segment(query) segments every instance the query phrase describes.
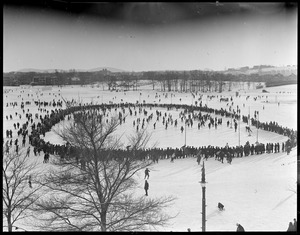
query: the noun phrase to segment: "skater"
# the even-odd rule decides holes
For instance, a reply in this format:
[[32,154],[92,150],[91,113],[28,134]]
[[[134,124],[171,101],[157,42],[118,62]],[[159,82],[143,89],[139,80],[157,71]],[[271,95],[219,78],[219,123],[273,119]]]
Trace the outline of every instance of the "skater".
[[30,145],[27,149],[26,156],[27,157],[29,157],[30,153]]
[[7,155],[9,152],[9,142],[7,141],[5,145],[5,151]]
[[201,152],[199,150],[199,153],[197,155],[197,161],[198,165],[200,165],[201,159]]
[[47,152],[44,154],[44,158],[43,163],[48,163],[49,162],[49,158],[50,156],[48,152]]
[[252,135],[249,133],[252,133],[252,129],[251,131],[250,126],[246,126],[246,131],[250,134],[248,135]]
[[30,174],[28,181],[29,187],[32,188],[31,176]]
[[174,163],[175,153],[173,153],[170,158],[171,159],[170,162]]
[[16,150],[16,154],[18,154],[19,149],[19,145],[16,145],[15,152]]
[[22,140],[22,147],[24,147],[26,142],[26,139],[24,137]]
[[286,151],[288,156],[290,152],[292,147],[291,148],[291,143],[290,139],[288,139],[285,145],[286,147]]
[[147,181],[148,180],[145,180],[145,184],[144,187],[146,195],[145,193],[145,195],[148,196],[148,193],[149,185]]
[[238,126],[237,122],[234,123],[235,133],[237,130],[237,126]]
[[245,232],[244,228],[243,227],[243,226],[238,223],[236,224],[237,226],[237,230],[235,231],[240,232]]
[[146,176],[148,180],[149,178],[149,173],[150,171],[147,167],[145,170],[145,175],[144,179],[146,179]]

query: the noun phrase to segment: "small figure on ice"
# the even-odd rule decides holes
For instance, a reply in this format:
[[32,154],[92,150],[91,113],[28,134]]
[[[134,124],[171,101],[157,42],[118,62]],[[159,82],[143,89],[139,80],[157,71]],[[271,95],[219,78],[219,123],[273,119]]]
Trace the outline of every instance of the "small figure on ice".
[[252,131],[250,128],[250,126],[246,126],[246,131],[248,132],[249,136],[251,135]]
[[150,171],[147,167],[145,170],[145,175],[144,179],[146,179],[146,176],[148,180],[149,178],[149,173]]

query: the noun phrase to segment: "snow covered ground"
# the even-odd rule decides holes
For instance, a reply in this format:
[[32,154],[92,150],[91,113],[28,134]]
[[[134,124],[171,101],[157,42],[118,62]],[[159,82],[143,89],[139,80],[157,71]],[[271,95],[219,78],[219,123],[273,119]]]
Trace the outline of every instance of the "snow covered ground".
[[[296,150],[295,148],[290,155],[283,153],[256,155],[240,158],[234,158],[232,164],[222,163],[213,159],[209,159],[205,162],[206,176],[207,185],[206,183],[206,231],[236,231],[236,223],[240,223],[244,227],[246,231],[286,231],[288,227],[288,223],[297,216],[297,205],[296,182],[297,177]],[[165,228],[160,228],[159,231],[187,231],[187,227],[194,231],[201,231],[202,221],[202,189],[200,183],[202,162],[199,166],[194,158],[189,158],[185,159],[176,159],[173,164],[168,160],[163,160],[154,165],[150,168],[149,189],[149,197],[155,197],[165,195],[172,195],[178,198],[174,206],[169,209],[171,215],[179,212],[179,215],[171,221],[171,225]],[[219,211],[217,207],[219,201],[225,206],[225,211]],[[143,192],[143,172],[140,173],[141,189],[141,195]]]
[[[256,155],[240,158],[234,158],[231,165],[210,159],[205,162],[207,187],[206,188],[206,198],[207,231],[236,231],[236,223],[242,224],[246,231],[287,231],[288,223],[297,217],[297,196],[296,192],[297,170],[297,151],[295,147],[290,154],[283,153]],[[12,124],[17,121],[21,124],[27,121],[20,108],[20,101],[32,101],[31,105],[25,106],[25,110],[42,115],[46,112],[38,112],[38,108],[34,105],[33,100],[50,101],[54,99],[78,100],[79,97],[83,102],[103,103],[138,102],[156,103],[193,104],[200,97],[199,93],[194,99],[191,93],[163,92],[148,90],[117,92],[104,91],[100,88],[94,87],[66,86],[68,87],[54,87],[50,90],[45,90],[41,87],[34,87],[23,89],[16,87],[4,87],[3,102],[3,132],[4,138],[6,129],[13,129],[13,140],[18,136]],[[202,198],[200,182],[201,168],[193,157],[185,159],[179,159],[172,163],[167,160],[161,160],[150,168],[149,191],[149,197],[155,197],[163,195],[171,195],[178,197],[173,206],[167,209],[167,213],[174,214],[180,213],[171,222],[169,226],[157,230],[162,231],[187,231],[187,227],[194,231],[201,231],[201,202]],[[281,126],[297,129],[297,85],[265,88],[270,93],[262,93],[262,89],[258,90],[240,90],[237,98],[235,91],[220,93],[204,93],[202,97],[202,103],[208,107],[228,109],[226,102],[219,102],[220,95],[228,98],[233,97],[233,109],[238,105],[241,110],[241,114],[253,116],[255,110],[259,111],[259,121],[276,121]],[[196,126],[187,129],[187,145],[202,146],[212,145],[217,146],[223,146],[227,143],[234,146],[238,144],[238,133],[227,127],[223,118],[223,125],[216,130],[205,128],[198,130]],[[172,127],[165,130],[163,126],[158,124],[156,130],[150,123],[148,130],[152,135],[152,143],[157,142],[157,147],[181,147],[184,143],[184,133],[180,133],[181,121],[176,128]],[[285,142],[286,137],[269,132],[259,130],[259,142]],[[256,142],[256,129],[252,127],[253,132],[252,136],[248,136],[242,123],[240,135],[240,143],[243,144],[249,140],[250,144]],[[128,118],[125,123],[119,127],[118,134],[134,132],[132,119]],[[60,141],[53,132],[48,132],[45,138],[51,142]],[[143,185],[143,171],[138,176],[141,183],[137,193],[144,194]],[[225,205],[225,211],[217,211],[217,205],[218,201]],[[12,106],[6,107],[6,103],[18,101],[18,106],[14,108]],[[172,109],[170,113],[175,117],[180,112]],[[13,120],[6,120],[6,115],[13,114]],[[32,228],[20,223],[20,227],[31,230]],[[14,114],[22,114],[21,119]],[[215,95],[211,100],[208,95]],[[52,106],[45,109],[51,110]]]

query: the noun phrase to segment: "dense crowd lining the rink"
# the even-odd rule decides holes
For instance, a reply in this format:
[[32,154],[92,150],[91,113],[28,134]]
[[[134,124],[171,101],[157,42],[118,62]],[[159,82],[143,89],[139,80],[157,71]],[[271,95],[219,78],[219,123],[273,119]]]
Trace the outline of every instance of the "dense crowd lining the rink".
[[[77,162],[83,164],[84,160],[84,155],[78,148],[67,143],[62,145],[46,142],[40,136],[50,131],[53,126],[66,118],[70,120],[72,114],[74,119],[86,117],[87,118],[91,115],[96,115],[97,121],[101,122],[106,113],[114,109],[116,111],[120,109],[119,113],[117,117],[121,125],[126,120],[125,109],[128,109],[130,116],[135,116],[139,113],[144,115],[143,122],[139,117],[133,124],[137,131],[144,128],[144,123],[149,121],[155,117],[157,122],[161,119],[166,128],[170,125],[177,126],[180,119],[185,125],[192,126],[194,122],[198,122],[198,130],[208,122],[209,129],[222,124],[222,117],[233,118],[235,131],[237,127],[237,121],[240,120],[245,123],[249,123],[249,117],[240,114],[240,110],[230,112],[223,109],[215,109],[203,106],[200,101],[199,106],[176,104],[162,104],[140,103],[98,104],[96,105],[87,103],[76,105],[72,102],[66,101],[67,109],[62,108],[64,101],[58,100],[57,102],[35,101],[34,103],[41,109],[43,107],[52,106],[56,109],[47,112],[44,116],[36,114],[35,118],[41,120],[37,124],[33,121],[33,117],[31,113],[26,113],[26,117],[28,121],[21,126],[14,123],[14,128],[18,130],[18,136],[23,135],[22,147],[25,145],[27,135],[29,138],[29,144],[33,146],[33,151],[35,155],[40,155],[41,150],[45,153],[44,162],[48,162],[50,154],[58,156],[62,159],[76,159]],[[280,143],[258,143],[250,144],[248,140],[245,145],[235,146],[228,146],[228,143],[223,147],[209,145],[200,147],[186,146],[179,148],[154,148],[134,150],[129,148],[125,149],[103,149],[103,154],[109,151],[111,157],[115,159],[131,156],[131,151],[135,151],[134,156],[141,160],[146,159],[150,159],[157,163],[159,159],[171,159],[172,162],[175,158],[196,157],[199,164],[201,157],[207,158],[212,157],[223,162],[224,157],[230,164],[233,157],[241,157],[255,154],[285,152],[289,153],[293,147],[297,146],[297,131],[289,128],[280,126],[277,122],[261,122],[252,117],[250,120],[251,125],[260,129],[272,132],[289,137],[287,141]],[[168,110],[177,109],[183,110],[179,114],[179,121],[177,119],[173,120],[172,116],[163,115],[161,111],[157,110],[149,115],[146,108],[155,109],[163,108]],[[6,137],[10,139],[6,141],[5,146],[7,153],[12,145],[12,130],[6,130]],[[221,118],[212,118],[210,114],[219,115]],[[14,142],[18,152],[18,137]],[[24,102],[21,102],[21,109],[25,112]],[[29,122],[31,122],[31,134],[28,133]],[[182,125],[180,131],[183,132],[184,128]],[[25,105],[30,105],[30,102],[26,102]],[[17,106],[17,101],[12,104]],[[7,121],[10,118],[6,116]],[[226,125],[229,126],[229,120]],[[155,130],[155,122],[153,126]],[[250,126],[247,127],[250,131]]]

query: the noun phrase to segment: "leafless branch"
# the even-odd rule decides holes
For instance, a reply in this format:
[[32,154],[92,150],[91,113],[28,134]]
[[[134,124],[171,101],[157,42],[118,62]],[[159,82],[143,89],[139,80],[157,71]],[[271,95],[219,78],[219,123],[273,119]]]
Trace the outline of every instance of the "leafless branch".
[[146,148],[151,136],[145,129],[128,138],[133,149],[129,151],[120,151],[119,147],[123,145],[114,134],[119,124],[117,118],[112,118],[110,123],[97,122],[97,112],[91,112],[87,118],[84,114],[84,108],[75,113],[75,124],[65,125],[63,129],[57,132],[62,139],[76,148],[77,153],[80,157],[80,164],[71,158],[65,161],[53,160],[54,170],[49,172],[45,178],[39,184],[49,191],[35,205],[35,215],[39,222],[36,226],[44,230],[59,231],[72,230],[83,231],[126,231],[143,230],[150,227],[163,226],[172,217],[163,213],[163,209],[171,204],[175,199],[171,197],[152,199],[145,199],[145,197],[134,197],[133,193],[137,187],[136,173],[153,163],[148,160],[140,160],[139,151]]

